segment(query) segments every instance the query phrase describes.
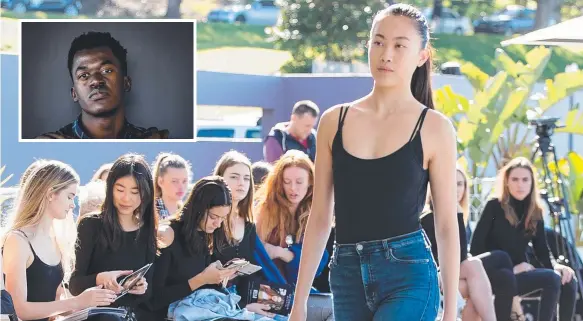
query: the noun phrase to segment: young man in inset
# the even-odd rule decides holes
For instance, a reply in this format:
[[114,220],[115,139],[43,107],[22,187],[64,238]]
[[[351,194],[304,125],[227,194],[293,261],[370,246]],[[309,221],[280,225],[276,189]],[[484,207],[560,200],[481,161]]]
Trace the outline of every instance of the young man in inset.
[[155,127],[144,128],[133,125],[126,119],[125,114],[124,95],[131,90],[132,82],[127,71],[127,50],[107,32],[89,32],[81,35],[72,41],[68,56],[68,64],[69,74],[73,83],[71,90],[72,99],[80,105],[81,113],[77,119],[55,132],[46,133],[35,138],[51,139],[167,139],[169,134],[168,130],[159,130]]

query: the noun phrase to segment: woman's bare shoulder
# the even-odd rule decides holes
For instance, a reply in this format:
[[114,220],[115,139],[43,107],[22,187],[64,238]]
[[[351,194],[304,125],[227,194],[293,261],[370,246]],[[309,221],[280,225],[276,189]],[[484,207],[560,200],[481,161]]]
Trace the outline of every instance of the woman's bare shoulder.
[[160,247],[162,248],[166,248],[170,246],[173,243],[174,239],[174,229],[169,225],[171,224],[161,224],[158,229],[158,237],[160,241]]

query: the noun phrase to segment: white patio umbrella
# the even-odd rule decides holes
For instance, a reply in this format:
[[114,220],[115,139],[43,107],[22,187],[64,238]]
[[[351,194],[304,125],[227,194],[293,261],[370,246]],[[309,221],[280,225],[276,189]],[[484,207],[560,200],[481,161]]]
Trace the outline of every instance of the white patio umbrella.
[[546,28],[540,29],[518,37],[502,41],[500,45],[505,46],[516,44],[529,45],[567,46],[583,46],[583,15]]

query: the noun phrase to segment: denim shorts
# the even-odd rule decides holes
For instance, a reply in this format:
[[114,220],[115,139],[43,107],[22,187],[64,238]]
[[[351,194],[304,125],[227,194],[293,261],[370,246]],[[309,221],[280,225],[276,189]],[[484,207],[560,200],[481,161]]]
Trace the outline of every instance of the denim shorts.
[[330,284],[333,295],[335,321],[403,320],[410,321],[435,321],[437,316],[439,301],[439,291],[436,265],[432,255],[430,242],[422,229],[403,235],[382,240],[363,242],[352,244],[335,244],[330,266]]

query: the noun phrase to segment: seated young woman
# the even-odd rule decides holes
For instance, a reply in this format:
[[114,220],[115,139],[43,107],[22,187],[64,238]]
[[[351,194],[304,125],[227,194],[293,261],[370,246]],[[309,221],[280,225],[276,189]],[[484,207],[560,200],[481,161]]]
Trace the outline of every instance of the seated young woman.
[[[305,153],[295,150],[289,150],[275,164],[272,172],[268,174],[264,184],[259,191],[259,199],[256,212],[257,233],[263,243],[268,254],[278,267],[288,283],[294,285],[297,281],[303,238],[312,202],[314,179],[314,165]],[[334,320],[331,296],[311,295],[308,301],[308,320]],[[329,257],[326,252],[319,267],[319,272],[321,272]]]
[[172,153],[163,152],[158,155],[152,168],[154,183],[154,196],[156,205],[155,210],[160,220],[166,219],[175,213],[179,211],[182,205],[182,201],[186,193],[192,172],[191,165],[183,158],[179,155]]
[[[79,176],[70,166],[58,161],[39,160],[31,165],[25,172],[21,181],[17,204],[13,219],[3,236],[2,270],[4,274],[6,290],[10,294],[15,312],[21,320],[47,321],[52,317],[71,311],[97,306],[108,306],[115,300],[115,293],[109,289],[90,288],[72,298],[60,298],[63,291],[62,285],[71,273],[74,260],[74,247],[76,231],[72,213],[79,183]],[[10,299],[7,294],[3,293],[3,299]],[[2,308],[6,308],[4,301]]]
[[[515,293],[522,295],[533,293],[540,293],[540,299],[538,321],[552,321],[556,315],[558,303],[558,320],[573,320],[576,298],[577,280],[574,276],[574,271],[570,267],[551,261],[551,255],[546,238],[543,217],[543,210],[537,184],[537,177],[535,168],[529,160],[523,157],[519,157],[512,160],[499,171],[498,179],[497,196],[488,201],[472,236],[470,253],[477,255],[490,251],[497,250],[506,252],[510,256],[513,272],[505,283],[513,286]],[[526,254],[531,242],[537,260],[529,261]],[[525,316],[513,316],[517,320],[525,320]]]
[[[86,215],[79,221],[75,269],[71,277],[70,286],[71,293],[77,294],[91,287],[99,286],[120,293],[123,289],[118,282],[120,278],[137,270],[149,263],[153,263],[157,252],[157,217],[154,210],[153,182],[149,166],[141,155],[125,154],[118,158],[111,167],[106,183],[106,196],[100,212]],[[148,287],[153,275],[153,269],[150,269],[144,278],[139,281],[136,287],[114,302],[112,306],[126,309],[130,316],[127,320],[149,321],[151,317],[146,305],[151,292]],[[97,316],[96,320],[109,318],[105,316]]]
[[[214,174],[223,177],[232,193],[232,209],[224,225],[227,238],[227,248],[217,248],[213,256],[224,264],[233,259],[244,259],[253,264],[258,264],[255,258],[257,236],[256,227],[253,221],[254,180],[251,162],[245,155],[236,151],[229,151],[222,155],[215,167]],[[249,276],[238,277],[233,280],[234,290],[244,299],[239,303],[240,307],[264,316],[273,317],[273,313],[268,312],[270,306],[257,303],[246,304],[246,296],[251,280],[263,279],[262,271]]]
[[226,269],[221,271],[217,261],[213,262],[212,256],[217,248],[224,248],[228,246],[223,222],[227,220],[232,208],[231,192],[222,177],[216,176],[210,176],[201,179],[195,183],[183,207],[167,223],[160,226],[159,237],[161,244],[160,256],[156,259],[153,286],[154,294],[150,303],[157,320],[163,320],[169,315],[169,307],[173,303],[184,299],[198,290],[207,289],[215,289],[222,292],[220,284],[234,275],[235,271]]
[[[457,167],[457,176],[458,223],[460,239],[460,275],[459,290],[461,295],[466,301],[461,315],[463,321],[470,321],[507,320],[510,316],[510,306],[514,293],[508,293],[507,289],[508,285],[498,282],[491,282],[488,276],[486,266],[493,270],[499,270],[505,262],[509,262],[508,255],[501,251],[493,251],[477,257],[469,257],[467,252],[468,246],[465,232],[469,216],[469,186],[467,177],[462,169]],[[421,224],[432,244],[432,251],[436,261],[439,265],[437,254],[438,250],[435,235],[434,217],[431,204],[431,198],[428,196],[428,206],[421,216]],[[496,296],[496,305],[492,302],[493,292]]]

